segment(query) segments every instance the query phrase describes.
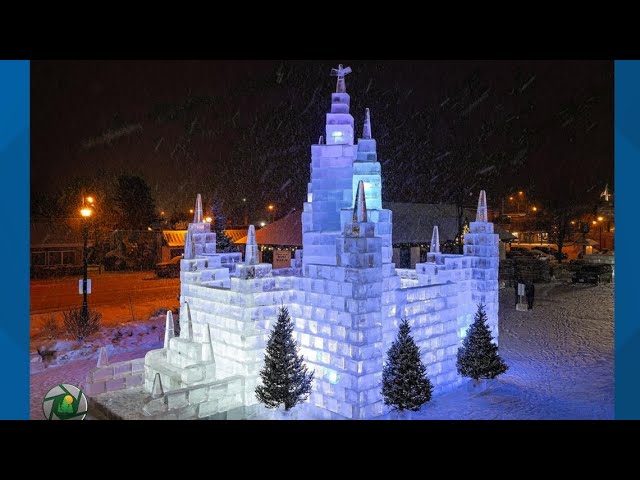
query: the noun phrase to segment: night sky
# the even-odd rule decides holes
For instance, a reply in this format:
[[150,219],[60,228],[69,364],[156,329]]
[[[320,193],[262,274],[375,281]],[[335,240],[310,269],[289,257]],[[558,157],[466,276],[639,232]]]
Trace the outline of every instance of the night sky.
[[613,63],[608,61],[243,61],[99,61],[31,62],[31,192],[55,192],[74,177],[131,172],[143,176],[152,188],[159,210],[188,209],[199,191],[207,202],[215,196],[221,200],[228,216],[239,218],[243,196],[252,203],[251,221],[260,220],[267,204],[275,203],[280,214],[303,206],[309,177],[310,147],[324,132],[324,114],[328,111],[335,80],[328,72],[340,62],[354,70],[346,79],[358,137],[361,133],[365,106],[371,109],[372,127],[383,169],[383,193],[385,201],[450,202],[461,196],[475,199],[480,188],[487,188],[490,203],[510,189],[525,189],[536,198],[569,202],[599,193],[607,182],[613,186]]

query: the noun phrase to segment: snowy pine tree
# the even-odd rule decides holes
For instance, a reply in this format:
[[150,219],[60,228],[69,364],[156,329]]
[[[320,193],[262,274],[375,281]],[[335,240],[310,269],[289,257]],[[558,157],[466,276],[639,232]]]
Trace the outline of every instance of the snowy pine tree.
[[212,203],[213,223],[212,227],[216,235],[216,252],[221,253],[239,252],[238,248],[233,244],[231,238],[225,233],[226,227],[226,218],[223,213],[221,203],[215,199]]
[[458,349],[456,366],[459,374],[476,380],[485,379],[492,379],[501,374],[507,371],[508,367],[501,358],[498,353],[498,347],[492,340],[491,332],[487,323],[487,315],[484,309],[484,305],[479,304],[473,323],[470,327],[464,340],[462,346]]
[[279,312],[277,321],[268,338],[265,355],[265,364],[260,373],[262,384],[256,387],[255,393],[259,401],[265,404],[266,408],[276,408],[283,405],[286,411],[303,402],[307,399],[310,393],[314,372],[308,372],[307,367],[303,362],[303,357],[298,355],[297,346],[293,337],[293,323],[286,307],[282,307]]
[[405,410],[418,411],[422,405],[431,399],[433,387],[426,374],[426,369],[420,358],[419,348],[410,334],[411,329],[407,320],[403,319],[400,325],[398,334],[387,353],[387,361],[383,368],[383,383],[382,392],[384,399],[384,404],[388,405],[401,412]]

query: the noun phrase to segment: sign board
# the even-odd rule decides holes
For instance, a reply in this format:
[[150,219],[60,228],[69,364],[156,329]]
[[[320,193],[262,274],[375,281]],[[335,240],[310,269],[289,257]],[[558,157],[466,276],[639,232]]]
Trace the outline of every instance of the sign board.
[[[91,279],[87,279],[87,294],[91,294]],[[83,281],[81,278],[79,281],[79,294],[83,294]]]
[[519,283],[518,284],[518,295],[520,296],[524,296],[525,294],[525,284]]
[[291,250],[273,250],[273,269],[289,268],[291,264]]

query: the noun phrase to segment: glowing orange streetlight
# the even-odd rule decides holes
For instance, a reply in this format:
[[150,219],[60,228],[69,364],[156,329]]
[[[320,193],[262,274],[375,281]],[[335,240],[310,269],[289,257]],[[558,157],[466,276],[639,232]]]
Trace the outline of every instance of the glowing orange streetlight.
[[604,219],[604,217],[600,216],[596,219],[599,221],[603,221]]
[[191,209],[190,208],[189,213],[193,214],[195,212],[193,211],[195,210]]
[[519,191],[518,193],[521,197],[524,193],[523,191]]
[[535,212],[538,210],[537,207],[533,206],[535,207],[532,207],[532,210]]
[[82,208],[79,210],[81,215],[84,220],[82,223],[83,249],[83,273],[82,286],[83,302],[81,312],[81,316],[84,322],[88,322],[89,315],[87,298],[88,288],[88,219],[92,216],[93,212],[92,208],[95,199],[91,196],[82,196]]
[[576,222],[574,221],[569,222],[572,224],[570,225],[575,225]]
[[274,209],[274,205],[269,205],[268,208],[269,211],[273,211]]
[[597,221],[593,220],[592,223],[594,225],[598,224],[597,223]]
[[514,197],[512,196],[508,198],[510,199],[508,200],[513,201],[514,199]]
[[207,223],[211,223],[212,221],[212,217],[209,216],[205,218],[205,222]]

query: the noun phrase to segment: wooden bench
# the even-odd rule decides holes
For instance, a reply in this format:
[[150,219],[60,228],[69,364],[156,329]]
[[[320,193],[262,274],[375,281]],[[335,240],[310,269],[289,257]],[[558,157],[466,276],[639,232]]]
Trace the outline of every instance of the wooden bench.
[[103,271],[103,266],[101,265],[88,265],[87,267],[87,271],[90,272],[97,272],[101,274]]

